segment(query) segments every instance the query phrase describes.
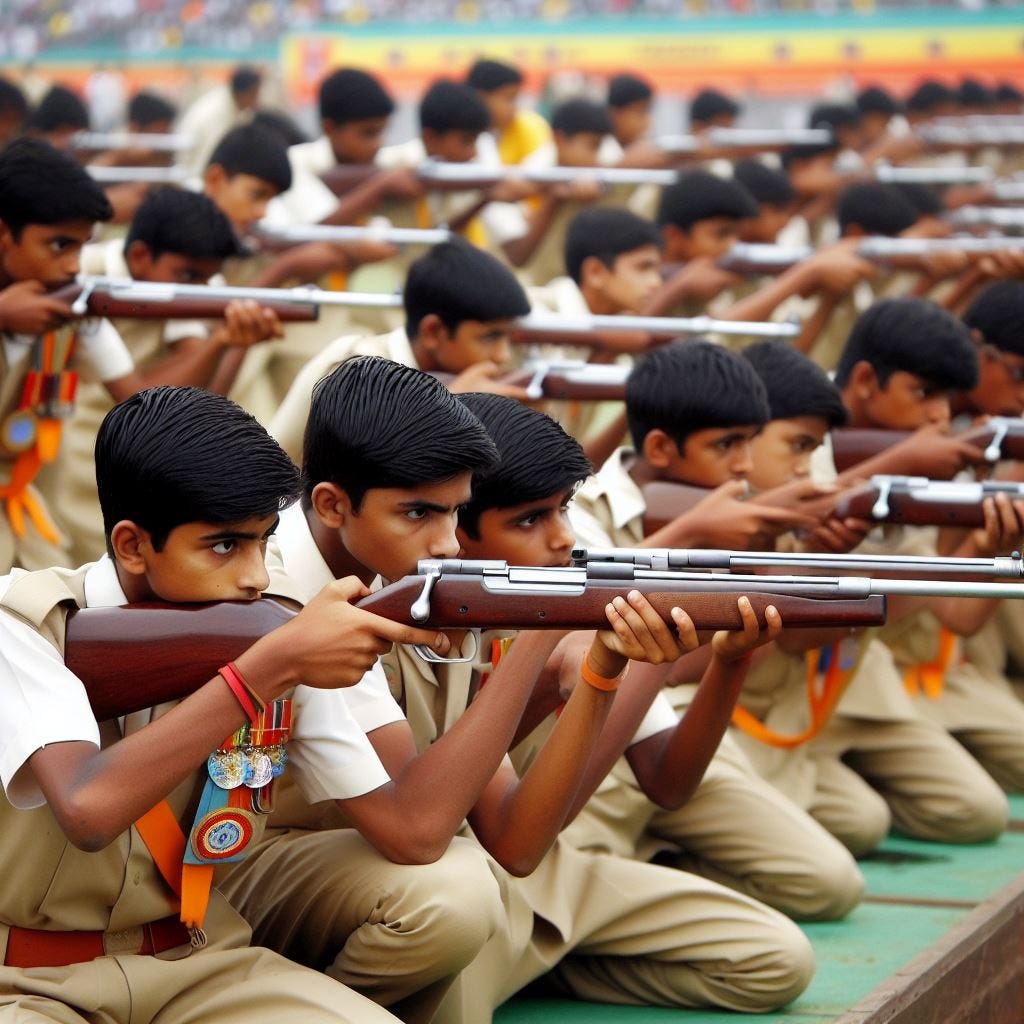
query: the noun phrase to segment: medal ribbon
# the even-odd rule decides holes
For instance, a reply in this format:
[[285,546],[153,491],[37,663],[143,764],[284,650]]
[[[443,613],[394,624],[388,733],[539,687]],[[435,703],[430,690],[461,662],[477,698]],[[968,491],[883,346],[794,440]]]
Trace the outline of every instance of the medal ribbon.
[[958,650],[956,635],[942,626],[939,637],[939,653],[933,661],[910,666],[904,673],[904,686],[910,696],[916,698],[922,694],[929,699],[936,700],[942,696],[946,671],[956,662]]
[[762,743],[784,749],[791,749],[809,741],[819,734],[831,717],[840,699],[860,664],[866,645],[855,640],[857,651],[855,658],[844,657],[842,648],[845,641],[836,643],[829,647],[808,651],[805,656],[807,697],[811,716],[810,726],[798,734],[786,735],[776,732],[744,708],[737,706],[732,714],[732,724]]

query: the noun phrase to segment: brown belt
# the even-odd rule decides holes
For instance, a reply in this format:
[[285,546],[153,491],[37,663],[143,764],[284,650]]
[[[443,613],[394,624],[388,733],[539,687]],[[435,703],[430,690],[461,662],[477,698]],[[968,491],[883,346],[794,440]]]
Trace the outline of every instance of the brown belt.
[[17,968],[58,967],[87,962],[106,955],[125,954],[153,955],[190,943],[189,931],[177,917],[169,917],[120,932],[82,931],[49,931],[10,926],[4,965]]

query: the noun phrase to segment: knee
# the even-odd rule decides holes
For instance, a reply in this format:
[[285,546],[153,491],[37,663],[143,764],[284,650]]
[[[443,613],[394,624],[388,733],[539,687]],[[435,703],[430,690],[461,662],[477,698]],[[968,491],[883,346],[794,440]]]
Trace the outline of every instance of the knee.
[[739,979],[739,987],[745,991],[737,992],[741,1005],[737,1007],[747,1012],[759,1013],[770,1012],[788,1004],[804,992],[813,977],[815,969],[815,957],[810,941],[797,925],[780,915],[773,942],[774,950],[766,954],[760,969],[750,972],[748,985]]
[[854,909],[862,900],[865,888],[865,880],[853,857],[842,845],[836,842],[831,855],[823,858],[818,862],[813,893],[802,913],[796,915],[800,920],[815,921],[832,921],[842,919]]
[[865,792],[850,816],[850,828],[847,836],[837,837],[854,857],[861,857],[876,849],[888,835],[892,825],[892,817],[890,809],[884,799],[874,791],[866,788]]
[[991,841],[999,837],[1006,829],[1009,817],[1009,805],[1005,794],[994,781],[986,777],[986,785],[976,787],[969,799],[963,799],[959,813],[953,816],[944,830],[948,837],[946,841],[958,843],[978,843]]

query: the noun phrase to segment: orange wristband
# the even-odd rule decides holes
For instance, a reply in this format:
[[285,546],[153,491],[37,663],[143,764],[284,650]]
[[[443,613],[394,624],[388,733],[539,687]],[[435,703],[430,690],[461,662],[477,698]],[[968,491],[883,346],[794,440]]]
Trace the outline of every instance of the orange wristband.
[[611,678],[599,675],[592,668],[589,663],[588,656],[585,656],[581,664],[580,670],[581,678],[589,685],[603,692],[612,692],[618,689],[621,679],[621,674]]

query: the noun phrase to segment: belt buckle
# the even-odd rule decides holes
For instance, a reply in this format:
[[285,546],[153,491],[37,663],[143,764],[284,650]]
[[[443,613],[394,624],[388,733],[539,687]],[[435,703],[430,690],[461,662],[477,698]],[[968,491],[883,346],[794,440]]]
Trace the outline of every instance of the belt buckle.
[[136,954],[143,948],[144,934],[142,925],[119,930],[103,932],[102,942],[105,955]]

